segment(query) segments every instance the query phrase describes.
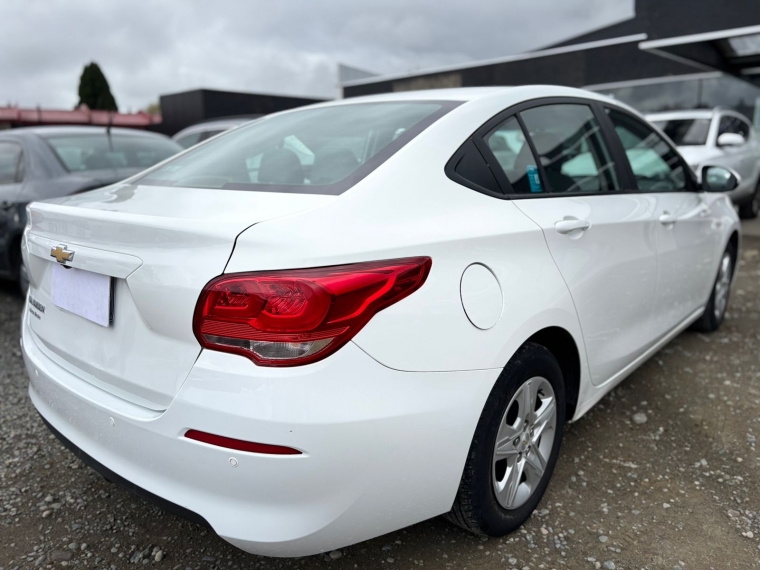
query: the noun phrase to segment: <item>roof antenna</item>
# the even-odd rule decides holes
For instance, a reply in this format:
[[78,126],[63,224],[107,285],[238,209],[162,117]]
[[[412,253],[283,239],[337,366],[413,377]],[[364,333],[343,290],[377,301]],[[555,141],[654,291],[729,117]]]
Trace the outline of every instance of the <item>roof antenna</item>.
[[108,138],[109,148],[110,152],[113,153],[114,151],[113,144],[111,136],[111,130],[113,119],[113,113],[109,112],[108,117],[108,122],[106,130],[107,138]]

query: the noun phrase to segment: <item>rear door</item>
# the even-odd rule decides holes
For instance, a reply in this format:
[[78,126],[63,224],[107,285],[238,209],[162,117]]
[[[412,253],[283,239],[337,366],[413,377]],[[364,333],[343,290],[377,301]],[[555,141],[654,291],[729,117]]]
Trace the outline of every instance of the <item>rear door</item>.
[[656,279],[656,249],[653,223],[654,199],[631,189],[608,140],[609,133],[596,103],[581,99],[549,99],[517,108],[517,112],[503,120],[483,136],[484,144],[500,165],[512,191],[515,205],[541,227],[552,255],[571,292],[583,331],[593,383],[598,385],[608,380],[638,357],[652,344],[651,315]]
[[717,262],[715,258],[712,216],[683,159],[670,144],[647,124],[631,114],[619,109],[607,108],[608,113],[627,158],[638,189],[643,195],[655,200],[656,240],[659,259],[655,302],[652,325],[655,338],[660,338],[679,325],[706,302]]

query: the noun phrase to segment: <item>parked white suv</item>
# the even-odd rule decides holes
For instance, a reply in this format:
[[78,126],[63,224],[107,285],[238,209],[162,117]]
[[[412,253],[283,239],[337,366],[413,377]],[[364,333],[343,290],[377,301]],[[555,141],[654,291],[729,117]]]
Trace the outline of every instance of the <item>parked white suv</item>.
[[677,146],[681,154],[698,176],[702,165],[712,165],[728,167],[740,174],[742,181],[739,187],[728,195],[739,208],[740,217],[747,219],[756,217],[760,211],[760,140],[750,121],[739,113],[725,109],[713,110],[690,110],[647,115],[647,119],[667,134]]

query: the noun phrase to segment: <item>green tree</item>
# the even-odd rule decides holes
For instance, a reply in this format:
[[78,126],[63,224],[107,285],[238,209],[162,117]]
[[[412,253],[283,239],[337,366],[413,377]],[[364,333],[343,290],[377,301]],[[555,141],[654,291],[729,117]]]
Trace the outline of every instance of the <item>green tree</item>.
[[160,115],[161,113],[161,107],[159,102],[154,102],[149,104],[142,110],[147,113],[155,115]]
[[112,94],[107,80],[100,68],[96,63],[92,62],[85,66],[81,76],[78,90],[79,98],[78,106],[84,104],[91,109],[114,111],[118,110],[115,99]]

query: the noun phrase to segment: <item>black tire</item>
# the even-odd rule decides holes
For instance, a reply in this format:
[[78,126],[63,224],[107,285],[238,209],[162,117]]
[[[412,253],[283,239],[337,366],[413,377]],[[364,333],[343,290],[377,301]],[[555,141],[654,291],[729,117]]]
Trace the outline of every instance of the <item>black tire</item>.
[[[488,398],[476,428],[464,468],[459,488],[451,511],[444,516],[450,521],[475,534],[499,537],[515,531],[528,519],[539,503],[547,487],[555,466],[559,452],[565,420],[565,392],[561,368],[552,353],[543,346],[529,342],[522,346],[515,354],[500,375]],[[494,453],[497,435],[502,421],[507,417],[507,406],[525,381],[536,377],[545,378],[553,388],[556,408],[556,425],[553,435],[551,451],[539,482],[531,491],[527,501],[513,509],[507,509],[500,504],[494,489]]]
[[[716,331],[720,326],[724,319],[730,295],[730,287],[735,269],[736,257],[736,249],[734,245],[730,243],[721,257],[717,275],[711,291],[710,297],[703,313],[700,317],[692,326],[692,330],[699,332],[707,333]],[[716,297],[718,293],[718,284],[722,277],[722,268],[723,260],[727,255],[731,261],[728,287],[725,294],[725,303],[719,305],[717,312],[716,310]]]
[[751,199],[738,207],[740,219],[755,219],[760,213],[760,179],[751,198]]

